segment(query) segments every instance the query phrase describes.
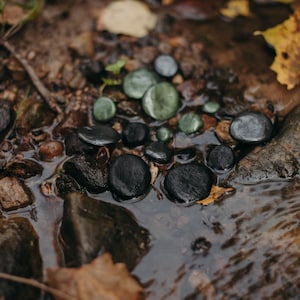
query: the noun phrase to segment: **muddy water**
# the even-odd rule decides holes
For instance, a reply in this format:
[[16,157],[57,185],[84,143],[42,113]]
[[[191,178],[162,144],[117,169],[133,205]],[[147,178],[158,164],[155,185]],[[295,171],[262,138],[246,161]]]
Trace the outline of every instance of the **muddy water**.
[[[177,206],[165,198],[158,200],[157,193],[154,189],[142,201],[129,204],[119,204],[130,210],[136,217],[139,223],[152,233],[152,248],[133,272],[145,287],[150,300],[165,299],[300,299],[300,229],[299,225],[300,213],[300,182],[296,180],[291,181],[273,182],[250,185],[237,185],[235,194],[206,207],[198,205],[187,207]],[[192,39],[204,41],[215,64],[232,68],[239,74],[241,85],[247,86],[249,99],[263,106],[265,99],[272,101],[282,116],[300,101],[296,90],[288,92],[276,82],[275,75],[268,69],[273,57],[262,41],[252,36],[252,31],[261,30],[278,23],[288,15],[288,10],[282,6],[271,11],[270,7],[260,8],[258,15],[248,20],[238,20],[233,23],[221,21],[200,24],[184,21],[178,23],[178,31]],[[40,238],[40,247],[43,258],[44,268],[57,266],[63,261],[57,235],[62,213],[63,200],[55,196],[45,197],[40,191],[40,184],[52,178],[66,157],[50,163],[43,163],[44,169],[42,177],[29,179],[26,184],[35,192],[35,206],[10,213],[29,217]],[[211,131],[192,140],[202,152],[206,145],[219,143]],[[109,202],[116,203],[108,192],[90,196]],[[162,178],[161,174],[157,179],[155,186],[159,191]],[[34,151],[23,154],[25,158],[34,156]]]

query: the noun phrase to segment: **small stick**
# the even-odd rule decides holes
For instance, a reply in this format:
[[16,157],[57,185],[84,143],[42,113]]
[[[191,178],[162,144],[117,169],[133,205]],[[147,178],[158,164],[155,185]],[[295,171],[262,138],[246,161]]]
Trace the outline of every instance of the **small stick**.
[[60,114],[61,110],[58,106],[52,94],[51,93],[44,85],[38,77],[35,72],[33,68],[29,65],[27,61],[16,52],[12,44],[10,43],[6,40],[0,40],[0,44],[2,44],[18,61],[23,67],[29,76],[33,84],[37,90],[38,92],[48,104],[52,110]]
[[51,287],[39,282],[39,281],[32,279],[30,279],[9,274],[0,272],[0,278],[3,279],[12,281],[23,284],[29,285],[36,288],[40,289],[46,292],[50,293],[55,296],[59,297],[62,299],[69,300],[73,300],[75,299],[71,296]]

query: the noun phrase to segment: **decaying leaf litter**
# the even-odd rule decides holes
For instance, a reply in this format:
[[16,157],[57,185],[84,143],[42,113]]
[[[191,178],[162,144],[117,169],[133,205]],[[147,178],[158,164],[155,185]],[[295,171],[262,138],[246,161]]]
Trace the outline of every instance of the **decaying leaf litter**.
[[[31,38],[30,26],[36,26],[36,23],[32,24],[28,24],[29,29],[25,28],[18,32],[17,35],[21,35],[23,39],[17,40],[16,36],[12,36],[13,44],[10,39],[8,45],[6,41],[2,43],[14,56],[15,62],[10,64],[5,60],[5,70],[12,77],[14,81],[5,83],[2,89],[1,98],[14,104],[18,103],[19,99],[23,99],[23,112],[19,107],[19,116],[18,135],[22,137],[18,142],[20,144],[15,152],[19,154],[18,156],[12,155],[9,150],[4,151],[4,160],[3,164],[5,169],[7,160],[11,165],[16,159],[22,162],[22,156],[20,156],[23,152],[23,157],[28,157],[30,161],[46,161],[49,159],[37,158],[33,155],[37,144],[39,150],[43,144],[43,149],[49,149],[49,142],[53,142],[55,146],[60,140],[56,141],[57,138],[63,131],[68,132],[68,128],[75,128],[86,125],[90,122],[93,116],[89,115],[89,122],[83,119],[87,116],[84,112],[88,112],[93,102],[99,95],[98,88],[101,82],[95,85],[90,86],[85,81],[90,78],[88,73],[83,71],[92,69],[94,73],[98,73],[103,82],[107,79],[108,86],[104,87],[100,92],[110,94],[116,97],[116,95],[125,102],[127,99],[121,94],[115,94],[115,91],[109,89],[109,83],[118,83],[122,77],[122,73],[118,74],[105,74],[102,79],[103,73],[99,70],[99,66],[91,65],[89,61],[83,58],[88,57],[93,58],[94,55],[98,55],[97,60],[103,62],[103,68],[108,65],[112,65],[120,59],[125,57],[126,61],[125,70],[130,71],[142,66],[148,66],[153,60],[157,56],[158,52],[153,49],[154,47],[142,45],[142,54],[139,53],[141,49],[137,49],[132,58],[128,50],[137,40],[121,35],[121,41],[118,45],[121,49],[112,55],[101,54],[101,46],[99,52],[95,54],[94,44],[101,45],[101,41],[95,41],[95,33],[89,32],[85,32],[87,28],[91,28],[92,20],[86,20],[81,25],[82,32],[72,32],[73,38],[69,45],[69,50],[65,44],[65,40],[58,42],[56,49],[51,48],[51,51],[47,50],[50,44],[49,41],[41,44],[43,50],[37,49],[38,53],[31,49],[31,43],[29,49],[27,43]],[[239,77],[242,83],[247,74],[247,85],[243,90],[246,101],[241,101],[235,108],[230,106],[230,101],[224,100],[223,112],[227,110],[232,117],[245,109],[261,110],[272,118],[275,114],[281,118],[293,107],[298,104],[296,96],[297,87],[290,92],[287,91],[274,80],[274,75],[264,69],[259,75],[255,74],[255,70],[249,74],[249,66],[242,65],[236,68]],[[31,105],[35,104],[39,113],[39,107],[43,106],[32,88],[29,92],[28,89],[19,88],[21,82],[23,81],[29,85],[30,81],[26,80],[26,73],[30,76],[33,84],[38,90],[39,94],[49,103],[52,109],[60,113],[55,117],[50,117],[48,113],[41,110],[41,114],[35,119],[33,114],[29,114]],[[61,11],[51,11],[51,5],[45,8],[45,16],[36,22],[44,22],[48,23],[51,30],[60,22],[67,24],[70,20],[70,15],[65,18],[61,15],[67,11],[68,14],[71,11],[69,7],[63,7]],[[198,68],[201,67],[207,71],[208,69],[208,62],[201,57],[200,61],[192,62],[183,61],[180,66],[183,73],[180,77],[186,78],[196,76],[204,76]],[[159,38],[160,44],[159,52],[168,53],[172,49],[185,45],[186,41],[180,37],[171,37],[165,45],[162,41],[169,35],[164,36]],[[201,278],[205,277],[204,273],[193,273],[193,283],[189,281],[190,286],[196,287],[196,293],[208,295],[215,297],[217,290],[209,288],[209,291],[199,284],[197,286],[197,277]],[[232,56],[226,56],[226,54],[218,56],[215,45],[210,44],[211,49],[214,49],[211,54],[213,59],[215,58],[214,63],[234,67],[236,63],[233,63]],[[39,132],[34,130],[39,127],[40,120],[44,120],[46,116],[49,117],[49,123],[61,121],[58,127],[56,125],[56,132],[53,136],[50,129],[47,133],[47,130]],[[192,220],[192,216],[185,215],[183,213],[178,220],[177,227],[182,228]],[[55,192],[49,180],[50,190],[47,195],[51,197],[47,198],[57,203],[58,207],[62,204],[56,197],[56,190]],[[206,45],[204,42],[200,43],[194,42],[193,49],[195,55],[200,54]],[[204,87],[200,85],[197,90],[190,94],[193,99],[194,103],[203,103],[197,96]],[[202,238],[198,240],[197,244],[201,252],[202,247],[210,248],[210,243]],[[48,63],[48,65],[44,63],[40,64],[38,56],[39,51],[45,54],[42,58],[47,57],[49,62],[54,61],[53,64]],[[185,3],[173,3],[176,17],[188,17],[183,14],[178,16],[178,7],[184,7]],[[62,152],[58,150],[58,154],[50,157],[49,161],[54,160],[54,165],[59,164],[59,158],[55,160],[55,156],[60,157],[62,162],[63,160]],[[185,55],[190,56],[187,48],[185,53],[180,53],[179,49],[174,55],[178,61]],[[27,180],[30,187],[34,189],[36,194],[41,181],[34,183]],[[184,138],[182,141],[176,140],[177,145],[187,144],[193,145],[193,141]],[[41,179],[51,178],[55,172],[52,167]],[[209,5],[202,7],[190,1],[187,5],[195,5],[200,13],[202,8],[206,12]],[[106,3],[99,6],[99,14],[97,11],[98,21],[99,25],[99,18],[106,7]],[[237,41],[244,36],[247,36],[247,32],[235,32]],[[168,21],[164,24],[158,24],[163,27],[158,30],[168,33]],[[132,108],[124,107],[129,112],[138,115],[136,111],[137,107],[131,104]],[[176,115],[174,118],[170,120],[169,125],[176,125],[179,119]],[[181,89],[184,96],[192,86],[187,84],[187,88]],[[268,92],[264,88],[265,83],[270,83],[271,88]],[[230,191],[230,188],[224,188],[224,191],[221,187],[221,195]],[[60,213],[53,211],[53,220],[59,217]],[[180,84],[181,78],[177,76],[176,80],[174,79],[174,84]],[[187,23],[186,36],[190,38],[189,27]],[[37,218],[39,218],[39,205],[36,199],[37,211]],[[275,106],[275,112],[270,109],[270,102]],[[295,232],[287,236],[287,239],[294,238]],[[236,57],[242,57],[246,53],[237,51],[239,56]],[[136,150],[130,150],[137,155],[140,155],[140,151]],[[166,172],[162,166],[159,166],[159,172]],[[261,81],[262,83],[259,87],[255,87],[255,83]],[[19,177],[21,172],[15,171],[14,176]],[[286,102],[279,98],[281,95],[284,99],[288,98],[290,99]],[[212,189],[214,193],[218,193],[218,187]],[[25,115],[28,119],[27,123],[22,120]],[[69,39],[68,25],[65,32]],[[24,50],[19,53],[17,49],[27,49],[28,53]],[[24,215],[30,215],[25,211],[19,211]],[[6,143],[4,148],[9,149],[10,145]],[[22,175],[24,180],[27,176],[31,179],[30,175]],[[111,41],[111,47],[115,47],[114,41]],[[26,171],[27,166],[26,164],[21,175]],[[230,87],[237,90],[238,85]],[[79,14],[74,8],[74,15]],[[22,63],[23,67],[18,66],[18,63]],[[83,292],[83,298],[88,294]],[[225,56],[227,61],[225,65],[224,60]],[[10,167],[9,172],[11,173],[13,169]],[[100,158],[104,156],[101,151]],[[108,201],[107,195],[103,197]],[[57,36],[51,35],[56,40]],[[191,16],[195,19],[195,13]],[[26,57],[26,60],[22,60],[22,57]],[[36,79],[36,75],[42,80]],[[53,97],[53,91],[55,91],[55,97]],[[225,284],[224,289],[229,288]],[[32,209],[31,215],[35,214]],[[203,202],[207,204],[208,199]],[[70,56],[70,49],[73,56]],[[202,41],[204,37],[200,35]],[[13,60],[13,56],[8,58]],[[81,86],[81,90],[76,88]],[[176,215],[176,210],[172,213]],[[115,123],[114,128],[118,127]],[[74,68],[77,64],[78,68]],[[230,8],[230,3],[227,7]],[[176,30],[176,25],[173,26]],[[16,109],[13,106],[12,110]],[[195,279],[195,274],[198,274]],[[102,29],[100,26],[98,30]],[[109,42],[110,37],[107,38]],[[127,46],[121,46],[122,44]],[[49,90],[51,94],[48,94]],[[276,93],[270,93],[275,91]],[[44,124],[47,126],[47,122]],[[58,56],[58,54],[63,54]]]

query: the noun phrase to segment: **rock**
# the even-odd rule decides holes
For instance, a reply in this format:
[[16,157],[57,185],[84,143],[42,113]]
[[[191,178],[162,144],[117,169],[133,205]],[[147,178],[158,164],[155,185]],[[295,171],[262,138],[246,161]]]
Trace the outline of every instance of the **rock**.
[[176,89],[170,83],[166,82],[162,82],[152,86],[146,92],[142,100],[142,106],[145,113],[151,117],[156,120],[166,120],[174,116],[178,110],[180,101],[179,100],[179,95]]
[[136,99],[141,99],[145,93],[148,89],[148,88],[157,83],[160,81],[158,75],[153,72],[146,69],[138,69],[126,75],[123,81],[123,88],[124,92],[129,98]]
[[64,149],[63,145],[61,142],[57,141],[46,141],[42,143],[39,148],[39,156],[41,160],[46,161],[51,161],[55,158],[59,156],[62,156]]
[[269,118],[268,118],[263,114],[259,112],[243,112],[236,117],[232,122],[230,126],[230,133],[233,138],[243,143],[256,144],[264,142],[270,140],[272,134],[273,128],[272,124]]
[[157,73],[162,76],[167,77],[172,77],[177,73],[178,69],[178,65],[174,58],[172,56],[164,54],[162,54],[157,57],[154,62],[154,68]]
[[65,174],[61,174],[56,178],[55,183],[57,194],[61,196],[73,192],[82,192],[82,188],[72,176]]
[[173,136],[173,135],[170,129],[166,127],[161,127],[157,130],[156,135],[157,139],[162,142],[168,142]]
[[213,148],[209,153],[207,159],[207,163],[210,168],[217,170],[227,170],[233,167],[233,166],[235,162],[235,156],[233,151],[230,147],[223,145],[218,145]]
[[200,116],[194,113],[185,113],[180,119],[178,125],[179,129],[183,132],[187,134],[191,134],[194,133],[200,129],[203,124],[202,120]]
[[164,186],[168,195],[170,200],[174,202],[188,205],[192,204],[196,201],[206,198],[209,194],[213,183],[212,175],[209,169],[205,166],[201,164],[194,163],[187,164],[172,168],[167,175],[164,182]]
[[190,162],[195,159],[196,155],[196,149],[194,148],[189,147],[189,148],[182,149],[178,151],[177,152],[175,156],[176,161],[180,162],[181,163],[186,163]]
[[149,135],[149,129],[147,125],[143,123],[135,122],[133,123],[128,123],[124,128],[122,132],[122,140],[125,146],[134,147],[141,145],[143,145],[147,139]]
[[235,171],[228,178],[229,181],[249,184],[253,184],[265,181],[294,178],[292,177],[299,175],[300,167],[300,106],[298,106],[287,116],[279,133],[273,140],[263,147],[257,147],[251,152],[243,158],[241,160],[238,164]]
[[109,98],[104,96],[100,96],[95,102],[93,106],[93,115],[96,121],[103,122],[109,121],[111,119],[115,116],[116,112],[116,106],[114,102]]
[[104,252],[108,252],[112,255],[114,262],[124,262],[131,271],[147,252],[150,245],[150,236],[148,231],[138,225],[134,217],[129,211],[122,207],[91,198],[79,193],[71,193],[65,197],[63,216],[61,228],[61,235],[64,242],[62,246],[64,246],[65,261],[68,266],[78,266],[89,262],[96,257]]
[[[27,278],[30,278],[41,281],[43,273],[42,266],[42,262],[39,250],[38,237],[31,224],[27,219],[20,217],[13,217],[15,218],[3,219],[0,218],[0,272],[6,273]],[[31,286],[1,279],[0,282],[0,298],[3,299],[25,300],[40,299],[40,290]]]
[[100,84],[105,73],[105,69],[103,65],[99,62],[95,60],[88,59],[84,59],[80,62],[79,67],[79,69],[80,71],[86,79],[89,82],[93,84],[98,85]]
[[161,142],[157,141],[158,142],[153,142],[146,147],[145,148],[145,154],[149,160],[162,164],[166,164],[169,163],[172,157],[172,152],[167,145]]
[[206,102],[203,106],[203,111],[210,114],[215,114],[220,108],[220,104],[217,102],[213,101],[210,101]]
[[34,197],[30,189],[26,186],[24,182],[14,177],[9,177],[7,176],[0,179],[0,203],[3,210],[7,211],[19,208],[24,207],[33,203]]
[[107,179],[108,177],[107,164],[101,159],[97,160],[94,156],[80,155],[76,155],[64,163],[63,168],[65,171],[65,173],[73,177],[82,187],[86,188],[89,192],[94,193],[100,193],[105,191],[108,187]]
[[27,179],[38,175],[39,176],[43,173],[43,168],[40,164],[33,160],[29,159],[24,159],[22,160],[14,160],[10,162],[6,165],[6,168],[9,174],[14,177],[25,179]]
[[111,165],[109,171],[109,185],[115,199],[118,200],[127,200],[138,197],[144,195],[148,191],[150,187],[151,177],[149,167],[140,157],[133,155],[129,154],[119,155]]
[[11,121],[12,114],[11,113],[11,105],[8,101],[0,100],[0,133],[1,133],[6,130],[9,125]]
[[88,126],[81,128],[78,131],[78,136],[84,141],[90,144],[97,146],[103,146],[111,144],[118,142],[120,138],[120,134],[115,130],[111,127],[107,125],[97,125],[89,127],[90,126]]
[[79,154],[96,152],[96,146],[89,144],[85,142],[80,139],[77,132],[71,132],[70,134],[65,137],[65,142],[64,140],[65,146],[65,150],[67,155],[70,156],[75,154]]

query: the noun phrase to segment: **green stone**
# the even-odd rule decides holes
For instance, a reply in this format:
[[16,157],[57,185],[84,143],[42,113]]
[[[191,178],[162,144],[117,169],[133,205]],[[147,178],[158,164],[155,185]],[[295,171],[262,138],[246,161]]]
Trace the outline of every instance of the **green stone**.
[[104,122],[109,120],[113,118],[115,116],[116,112],[116,106],[114,102],[109,98],[104,96],[100,96],[95,102],[93,106],[93,115],[96,121]]
[[180,118],[179,123],[179,129],[183,132],[187,134],[191,134],[197,131],[203,124],[203,123],[200,116],[194,113],[186,113]]
[[126,95],[130,98],[135,99],[141,99],[145,93],[148,89],[148,88],[157,83],[160,81],[159,76],[155,73],[146,69],[139,69],[137,70],[132,72],[125,76],[123,80],[123,90]]
[[179,95],[176,89],[171,84],[166,82],[162,82],[155,85],[149,88],[146,92],[143,98],[142,102],[142,106],[146,114],[156,120],[167,120],[175,115],[179,107]]
[[173,135],[171,131],[167,128],[165,127],[161,127],[157,130],[156,135],[157,139],[162,142],[166,142],[170,140],[171,139]]
[[212,101],[208,101],[208,102],[204,104],[203,109],[204,112],[212,114],[216,113],[219,109],[220,108],[220,104],[218,102]]

